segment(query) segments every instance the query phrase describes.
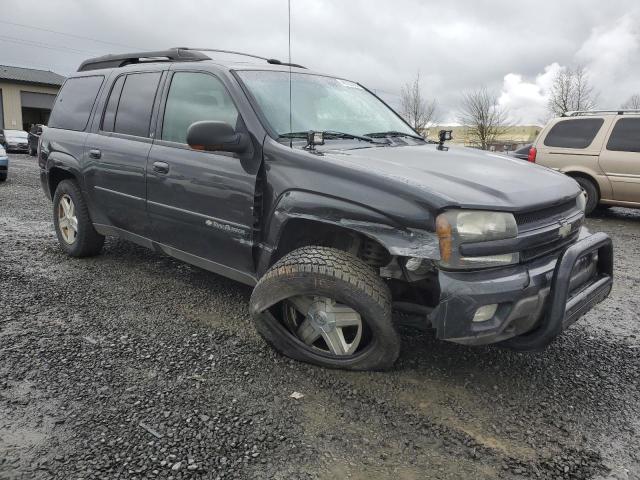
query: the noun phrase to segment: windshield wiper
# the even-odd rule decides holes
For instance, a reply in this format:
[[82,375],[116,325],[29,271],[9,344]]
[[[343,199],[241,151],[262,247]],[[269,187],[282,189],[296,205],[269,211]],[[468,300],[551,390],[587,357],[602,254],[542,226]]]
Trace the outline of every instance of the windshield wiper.
[[366,136],[371,138],[394,137],[408,137],[417,139],[425,141],[423,137],[416,135],[404,132],[396,131],[387,131],[385,132],[379,132],[367,133]]
[[[381,144],[385,144],[388,142],[380,142],[368,136],[363,136],[342,132],[335,131],[331,130],[326,130],[321,132],[325,138],[330,139],[354,139],[368,142],[369,143]],[[287,133],[279,134],[279,138],[293,138],[308,139],[309,131],[301,131],[299,132],[291,132]]]

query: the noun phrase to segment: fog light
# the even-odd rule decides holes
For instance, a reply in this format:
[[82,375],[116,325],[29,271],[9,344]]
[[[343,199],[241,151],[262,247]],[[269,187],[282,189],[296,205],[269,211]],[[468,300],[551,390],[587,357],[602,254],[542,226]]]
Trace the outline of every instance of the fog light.
[[414,272],[416,271],[421,267],[423,259],[415,257],[410,257],[406,262],[405,266],[407,270]]
[[473,322],[483,322],[491,319],[495,314],[499,304],[491,304],[482,306],[477,309],[473,318]]

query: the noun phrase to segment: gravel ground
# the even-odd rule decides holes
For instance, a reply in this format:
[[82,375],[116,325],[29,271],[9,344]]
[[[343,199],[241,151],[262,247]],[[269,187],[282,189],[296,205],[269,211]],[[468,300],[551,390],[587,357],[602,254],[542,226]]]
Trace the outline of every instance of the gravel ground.
[[[291,361],[271,351],[254,332],[247,311],[249,288],[117,239],[108,239],[103,254],[91,259],[70,259],[59,251],[51,224],[51,206],[40,190],[37,167],[33,158],[13,155],[8,182],[0,185],[0,478],[49,479],[129,478],[366,479],[476,479],[505,478],[575,479],[592,478],[640,479],[640,327],[638,320],[640,309],[640,211],[613,209],[587,222],[595,230],[605,230],[615,239],[617,280],[611,297],[571,328],[543,354],[519,354],[491,347],[472,348],[436,341],[431,333],[403,332],[403,353],[394,371],[385,373],[354,373],[324,370]],[[289,398],[293,391],[305,394],[301,399]]]

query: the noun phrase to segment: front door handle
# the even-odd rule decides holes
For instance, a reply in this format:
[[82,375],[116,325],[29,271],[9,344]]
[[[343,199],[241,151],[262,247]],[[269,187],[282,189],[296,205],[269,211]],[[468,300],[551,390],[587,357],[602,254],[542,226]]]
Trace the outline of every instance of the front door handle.
[[101,151],[97,149],[91,149],[90,151],[89,149],[89,154],[90,158],[96,159],[100,159],[101,157]]
[[169,173],[169,164],[165,162],[159,162],[159,161],[153,163],[153,171],[157,173],[164,174],[165,174]]

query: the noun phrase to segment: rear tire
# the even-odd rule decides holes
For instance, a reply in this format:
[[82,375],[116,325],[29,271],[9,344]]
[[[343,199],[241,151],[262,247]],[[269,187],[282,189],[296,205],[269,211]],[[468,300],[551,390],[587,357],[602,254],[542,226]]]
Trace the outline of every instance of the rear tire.
[[[53,200],[53,219],[58,241],[63,251],[73,257],[87,257],[99,254],[103,246],[105,237],[96,232],[89,216],[88,208],[77,183],[72,180],[63,180],[57,186]],[[70,215],[65,216],[63,212],[68,211],[69,207],[73,210]]]
[[580,186],[585,193],[587,198],[585,213],[587,215],[591,214],[598,205],[599,201],[599,197],[597,188],[594,183],[590,180],[583,177],[574,177],[574,179]]
[[[337,249],[322,247],[303,247],[290,253],[277,262],[259,281],[251,296],[251,311],[256,329],[269,344],[278,351],[294,359],[325,367],[352,370],[381,370],[390,368],[399,356],[400,339],[392,324],[391,317],[391,295],[387,286],[372,268],[353,255]],[[289,326],[283,317],[283,301],[304,297],[315,299],[330,299],[341,308],[356,313],[362,324],[362,337],[358,337],[359,347],[354,353],[335,354],[304,342],[300,337],[301,327],[296,331]],[[322,330],[322,335],[332,335],[337,323]],[[309,313],[303,323],[315,317],[310,308]],[[318,332],[326,327],[316,327]],[[324,342],[322,338],[317,337],[320,343]],[[327,341],[328,350],[332,350]]]

